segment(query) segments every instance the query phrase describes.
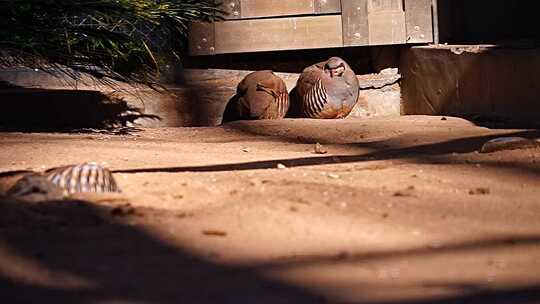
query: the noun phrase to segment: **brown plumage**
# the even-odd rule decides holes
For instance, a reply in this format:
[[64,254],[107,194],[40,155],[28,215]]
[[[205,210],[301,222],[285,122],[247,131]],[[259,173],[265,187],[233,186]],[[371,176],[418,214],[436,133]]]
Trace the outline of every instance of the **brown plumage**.
[[296,90],[300,113],[302,117],[331,119],[336,118],[344,118],[349,114],[357,102],[359,91],[359,83],[354,72],[344,60],[338,57],[332,57],[326,61],[307,67],[302,73],[297,83]]
[[269,70],[258,71],[248,74],[238,85],[236,94],[228,104],[224,114],[224,121],[244,119],[279,119],[285,117],[289,107],[289,97],[285,82],[279,77]]

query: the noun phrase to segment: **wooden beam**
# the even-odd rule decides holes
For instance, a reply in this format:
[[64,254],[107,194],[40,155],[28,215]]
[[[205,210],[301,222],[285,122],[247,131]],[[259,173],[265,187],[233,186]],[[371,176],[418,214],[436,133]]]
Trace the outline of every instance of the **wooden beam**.
[[432,7],[432,0],[405,0],[406,27],[407,35],[407,43],[428,43],[433,42],[433,30]]
[[323,48],[339,47],[343,46],[342,33],[342,23],[340,15],[327,15],[323,16],[314,16],[283,18],[261,19],[230,21],[225,21],[216,23],[215,32],[215,53],[230,53],[285,50]]
[[273,17],[282,16],[301,15],[324,14],[332,14],[341,12],[341,0],[297,0],[293,1],[273,0],[224,0],[222,3],[222,9],[228,14],[225,16],[225,20],[245,19],[265,17]]
[[341,0],[342,13],[343,41],[345,46],[356,46],[369,45],[369,34],[368,11],[368,0]]
[[192,55],[211,55],[215,54],[215,23],[207,23],[195,22],[190,24],[188,38],[189,36],[189,53]]

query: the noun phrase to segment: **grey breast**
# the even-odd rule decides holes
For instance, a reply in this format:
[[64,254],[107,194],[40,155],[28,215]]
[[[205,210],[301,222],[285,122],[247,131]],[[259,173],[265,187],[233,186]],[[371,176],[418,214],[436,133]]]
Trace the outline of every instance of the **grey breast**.
[[96,164],[88,163],[83,164],[71,165],[47,170],[44,174],[49,181],[58,186],[64,189],[69,193],[82,192],[121,192],[111,172],[106,168]]

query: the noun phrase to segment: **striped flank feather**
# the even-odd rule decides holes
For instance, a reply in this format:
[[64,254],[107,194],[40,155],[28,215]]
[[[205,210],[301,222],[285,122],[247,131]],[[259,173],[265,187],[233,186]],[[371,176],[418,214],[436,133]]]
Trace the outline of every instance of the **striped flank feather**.
[[277,107],[277,114],[276,118],[282,118],[286,115],[289,108],[289,95],[286,91],[279,93],[279,94],[276,99]]
[[328,101],[328,97],[326,89],[322,83],[322,79],[320,77],[309,91],[304,95],[303,100],[303,110],[306,117],[314,118],[318,118],[323,110]]
[[82,164],[65,166],[51,169],[46,171],[45,174],[46,178],[54,184],[64,189],[69,193],[82,192],[121,192],[112,174],[108,169],[96,164],[90,163],[84,163]]

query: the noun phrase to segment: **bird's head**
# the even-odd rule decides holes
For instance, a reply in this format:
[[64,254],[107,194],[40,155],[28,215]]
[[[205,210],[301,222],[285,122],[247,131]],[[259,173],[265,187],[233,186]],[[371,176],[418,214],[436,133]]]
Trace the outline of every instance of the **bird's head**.
[[338,57],[333,57],[329,59],[328,60],[324,66],[324,72],[332,78],[337,77],[342,77],[346,70],[347,66],[344,60]]

